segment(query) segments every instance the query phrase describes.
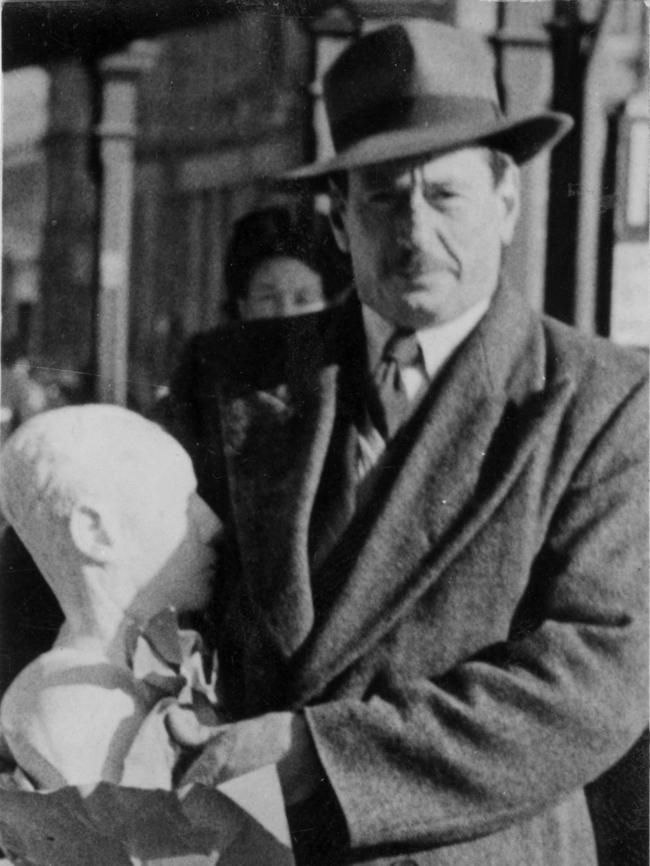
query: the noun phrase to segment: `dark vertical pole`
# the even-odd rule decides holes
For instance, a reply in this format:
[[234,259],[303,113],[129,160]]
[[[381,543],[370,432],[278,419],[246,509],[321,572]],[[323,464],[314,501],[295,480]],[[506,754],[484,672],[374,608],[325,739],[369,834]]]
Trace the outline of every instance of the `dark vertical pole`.
[[50,68],[49,127],[45,142],[48,193],[46,221],[44,225],[40,285],[39,332],[36,336],[35,361],[79,379],[79,386],[87,378],[79,374],[85,372],[92,355],[92,324],[93,312],[95,239],[98,213],[98,192],[88,162],[92,129],[93,83],[86,64],[74,59],[53,63]]
[[[492,40],[495,62],[495,77],[499,102],[503,111],[507,114],[506,90],[503,75],[503,41],[499,38]],[[497,3],[497,10],[496,33],[498,37],[502,36],[506,26],[506,3]]]
[[569,113],[576,122],[575,128],[553,151],[550,164],[550,184],[548,214],[548,248],[546,272],[546,312],[568,323],[575,322],[575,297],[577,242],[583,91],[587,55],[583,47],[590,31],[580,20],[574,4],[561,1],[556,4],[556,15],[547,26],[551,42],[554,78],[552,109]]
[[[609,337],[611,322],[611,300],[615,236],[615,208],[602,207],[600,216],[598,252],[597,257],[598,264],[597,268],[598,278],[595,313],[597,334]],[[621,112],[611,114],[608,120],[605,154],[603,165],[602,186],[604,190],[616,190],[616,157],[620,126]]]

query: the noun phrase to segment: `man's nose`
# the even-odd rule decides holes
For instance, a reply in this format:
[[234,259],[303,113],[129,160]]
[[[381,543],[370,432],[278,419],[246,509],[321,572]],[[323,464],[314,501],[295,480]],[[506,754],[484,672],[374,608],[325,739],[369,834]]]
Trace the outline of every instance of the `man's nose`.
[[420,246],[436,232],[435,212],[424,196],[420,184],[414,184],[405,197],[401,209],[399,225],[399,236],[402,241],[416,247]]

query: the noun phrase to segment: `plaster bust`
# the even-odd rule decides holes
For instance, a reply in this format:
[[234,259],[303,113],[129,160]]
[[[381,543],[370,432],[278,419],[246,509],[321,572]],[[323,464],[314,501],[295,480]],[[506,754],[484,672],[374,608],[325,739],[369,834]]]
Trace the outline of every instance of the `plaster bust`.
[[203,609],[209,599],[216,561],[214,542],[221,527],[216,516],[198,495],[191,461],[181,446],[158,426],[125,409],[107,405],[87,405],[53,410],[30,419],[9,438],[0,455],[0,506],[57,597],[66,618],[52,649],[27,666],[11,684],[0,705],[0,729],[17,763],[39,789],[103,781],[121,782],[125,757],[152,704],[151,692],[134,675],[127,656],[126,637],[129,629],[141,628],[157,613],[171,607],[179,611]]

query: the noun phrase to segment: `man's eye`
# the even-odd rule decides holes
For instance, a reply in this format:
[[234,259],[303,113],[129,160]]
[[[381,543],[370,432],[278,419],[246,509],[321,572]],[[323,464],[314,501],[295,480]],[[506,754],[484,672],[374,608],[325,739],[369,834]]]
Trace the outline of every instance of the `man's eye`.
[[424,189],[424,196],[427,201],[436,202],[440,202],[451,201],[459,195],[454,188],[436,186],[434,187],[428,187]]

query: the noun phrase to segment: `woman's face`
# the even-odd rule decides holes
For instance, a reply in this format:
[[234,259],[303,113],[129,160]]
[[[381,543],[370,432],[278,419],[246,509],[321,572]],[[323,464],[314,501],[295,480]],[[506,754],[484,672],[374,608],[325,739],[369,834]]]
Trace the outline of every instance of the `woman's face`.
[[321,276],[299,259],[286,256],[278,256],[263,260],[251,274],[246,297],[238,299],[239,316],[244,320],[294,316],[323,309],[326,305]]

